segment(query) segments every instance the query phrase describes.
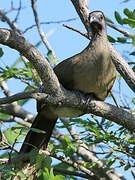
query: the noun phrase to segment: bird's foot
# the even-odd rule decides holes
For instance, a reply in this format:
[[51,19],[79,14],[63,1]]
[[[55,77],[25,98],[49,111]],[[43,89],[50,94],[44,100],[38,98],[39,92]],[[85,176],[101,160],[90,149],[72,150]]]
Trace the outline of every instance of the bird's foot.
[[90,94],[85,95],[86,99],[86,101],[85,105],[88,106],[90,104],[91,100],[95,99],[94,93],[93,95],[92,93]]

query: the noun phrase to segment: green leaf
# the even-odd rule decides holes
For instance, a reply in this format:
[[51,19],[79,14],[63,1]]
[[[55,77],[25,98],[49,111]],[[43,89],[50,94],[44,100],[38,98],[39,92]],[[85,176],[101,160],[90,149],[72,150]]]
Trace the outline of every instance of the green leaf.
[[133,66],[132,70],[135,72],[135,66]]
[[39,151],[39,149],[35,148],[30,152],[30,163],[32,164],[36,162],[36,159],[38,155]]
[[0,49],[0,57],[2,57],[4,53],[1,47]]
[[60,175],[58,175],[54,176],[53,169],[52,167],[50,170],[50,171],[46,168],[45,167],[44,171],[40,171],[38,174],[38,176],[37,180],[63,180],[66,178],[64,176]]
[[6,69],[4,69],[1,73],[1,78],[2,76],[4,80],[5,80],[15,77],[19,75],[19,76],[30,77],[32,76],[32,74],[30,69],[25,67],[23,68],[15,68],[17,67],[10,68],[7,66],[6,65]]
[[126,38],[118,37],[117,40],[117,42],[124,43],[126,43]]
[[133,16],[133,13],[127,8],[125,8],[123,12],[124,12],[124,14],[130,18],[134,17]]
[[16,174],[22,178],[26,178],[26,176],[22,171],[18,171]]
[[41,40],[35,44],[35,47],[37,47],[43,42]]
[[[10,115],[2,113],[0,113],[0,118],[3,119],[7,119],[11,117]],[[1,109],[1,108],[0,107],[0,109]]]
[[135,104],[135,98],[133,98],[132,101],[133,104]]
[[123,21],[120,15],[116,10],[115,12],[115,17],[117,21],[119,24],[123,25]]
[[124,169],[126,172],[130,167],[131,169],[131,165],[129,164],[125,166]]
[[71,143],[71,141],[68,135],[64,135],[64,139],[65,139],[67,143]]
[[108,165],[109,166],[111,166],[115,161],[115,159],[111,159],[113,160],[109,160]]
[[135,51],[131,53],[129,54],[135,56]]
[[32,129],[32,131],[37,133],[41,133],[45,134],[46,132],[42,130],[35,128],[30,128],[31,131]]
[[132,39],[133,47],[135,47],[135,35],[131,37],[133,38]]
[[50,170],[52,161],[51,157],[46,155],[44,162],[44,167],[49,168]]
[[37,180],[50,180],[50,176],[49,171],[46,167],[45,169],[45,173],[44,171],[40,171],[38,174]]
[[125,3],[131,0],[124,0],[123,3]]
[[48,51],[47,56],[51,59],[55,58],[54,57],[52,53],[52,51]]
[[123,20],[123,24],[127,24],[133,29],[135,26],[135,19],[131,19],[130,17],[130,19],[124,18]]
[[[54,176],[53,180],[65,180],[65,177],[61,175],[58,175]],[[71,180],[71,178],[69,179]]]
[[115,23],[111,20],[111,19],[106,16],[105,15],[105,19],[109,22],[113,24]]
[[108,35],[108,39],[111,43],[115,43],[116,41],[114,38]]
[[[30,100],[31,99],[23,99],[25,100],[20,100],[18,101],[18,105],[23,106],[24,104]],[[24,92],[28,92],[33,90],[33,88],[29,86],[27,86],[24,91]]]
[[[38,154],[36,158],[36,168],[39,169],[43,168],[44,166],[43,167],[45,160],[45,156],[42,152],[41,154]],[[50,165],[48,162],[48,161],[46,162]]]
[[47,55],[49,58],[50,63],[56,65],[59,59],[59,58],[54,57],[52,53],[52,51],[48,51]]
[[20,57],[12,66],[11,68],[15,68],[22,60],[22,57]]
[[22,130],[22,125],[16,124],[18,125],[13,126],[12,128],[8,128],[8,129],[4,131],[4,135],[5,135],[9,143],[12,144],[15,142],[15,141],[17,137],[17,141],[18,140],[24,137],[24,135],[20,134],[21,128]]

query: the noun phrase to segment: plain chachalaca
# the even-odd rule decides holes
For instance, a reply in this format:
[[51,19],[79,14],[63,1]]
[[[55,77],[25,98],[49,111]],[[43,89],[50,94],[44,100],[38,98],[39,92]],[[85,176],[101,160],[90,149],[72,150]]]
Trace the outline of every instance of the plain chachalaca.
[[[63,61],[54,68],[54,71],[57,76],[59,81],[66,89],[71,90],[75,90],[80,91],[85,94],[94,94],[95,97],[100,100],[105,100],[108,94],[114,83],[116,76],[116,69],[111,59],[110,55],[110,51],[108,45],[108,41],[106,31],[106,25],[105,18],[102,12],[98,11],[94,11],[90,13],[89,20],[91,26],[92,36],[91,40],[87,47],[83,51],[78,54],[74,55],[74,56]],[[52,134],[53,129],[58,118],[58,117],[79,116],[85,113],[79,111],[75,111],[75,109],[71,112],[65,114],[65,110],[59,110],[59,108],[45,105],[42,105],[42,103],[38,102],[38,113],[31,127],[45,131],[45,133],[37,133],[31,130],[29,131],[27,135],[20,151],[21,153],[30,152],[34,147],[41,148],[42,146],[47,147],[49,141]]]

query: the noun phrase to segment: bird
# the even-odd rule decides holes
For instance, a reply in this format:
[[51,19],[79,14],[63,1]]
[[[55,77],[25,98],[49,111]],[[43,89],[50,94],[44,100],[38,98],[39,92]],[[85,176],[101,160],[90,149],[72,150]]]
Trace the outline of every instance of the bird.
[[[64,88],[71,91],[78,91],[86,95],[91,93],[98,100],[104,101],[108,95],[109,92],[113,86],[114,82],[116,78],[116,70],[115,66],[112,61],[111,57],[110,52],[106,29],[106,21],[103,12],[99,11],[90,12],[88,20],[90,24],[92,36],[90,41],[86,48],[79,53],[61,62],[54,67],[54,71],[59,81]],[[67,110],[63,108],[50,105],[46,105],[41,102],[37,102],[37,109],[38,113],[31,127],[32,128],[38,129],[45,132],[44,133],[36,132],[31,129],[26,136],[26,137],[20,150],[20,153],[27,153],[34,149],[35,147],[39,149],[43,147],[46,149],[48,145],[51,136],[55,125],[57,121],[58,117],[76,117],[80,116],[84,114],[83,110],[77,110],[71,107]]]

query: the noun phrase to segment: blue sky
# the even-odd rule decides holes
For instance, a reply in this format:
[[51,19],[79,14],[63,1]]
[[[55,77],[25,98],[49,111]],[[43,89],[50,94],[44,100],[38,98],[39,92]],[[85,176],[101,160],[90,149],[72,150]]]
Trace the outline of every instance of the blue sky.
[[[41,25],[45,33],[52,32],[52,35],[47,38],[52,47],[56,55],[60,61],[75,54],[79,52],[86,47],[89,41],[85,38],[73,31],[67,29],[60,24],[52,24],[48,25]],[[41,0],[37,1],[38,5],[38,10],[40,22],[57,21],[69,19],[73,18],[77,18],[75,21],[69,22],[67,24],[83,31],[86,31],[78,16],[70,0],[49,0],[47,1]],[[135,6],[135,1],[131,0],[127,3],[122,3],[122,0],[90,0],[89,7],[91,11],[96,10],[100,10],[104,12],[107,17],[114,21],[115,25],[119,26],[115,20],[114,16],[114,12],[117,11],[123,16],[123,9],[126,8],[133,10]],[[22,5],[24,9],[21,13],[17,25],[21,30],[25,30],[28,26],[35,24],[32,12],[31,7],[30,1],[23,0],[23,4]],[[5,47],[0,45],[4,50],[4,55],[0,61],[0,66],[4,67],[6,65],[11,66],[19,56],[19,53],[14,50]],[[37,32],[36,28],[28,31],[25,36],[32,44],[36,44],[40,38]],[[11,80],[7,82],[13,94],[18,92],[23,91],[24,86],[20,85],[19,84],[18,80]],[[114,46],[122,55],[128,57],[128,53],[125,54],[125,51],[130,52],[132,47],[131,45],[127,45],[123,46],[118,44]],[[128,102],[130,105],[133,95],[134,95],[128,86],[124,82],[122,87],[124,95],[129,96]],[[30,103],[26,104],[25,109],[31,112],[36,114],[36,108],[35,101],[32,99]],[[113,37],[124,36],[110,28],[107,28],[107,33]],[[10,6],[9,0],[5,0],[1,2],[0,8],[6,11]],[[118,93],[118,85],[117,80],[113,89],[118,100],[119,98]],[[47,51],[43,44],[38,49],[46,56]],[[0,28],[7,27],[5,24],[0,22]],[[14,0],[14,5],[17,6],[19,0]],[[124,174],[124,175],[128,177],[128,170]],[[14,17],[14,13],[9,15],[9,17]],[[125,26],[125,29],[129,30],[129,28]],[[109,97],[107,101],[111,102]],[[119,172],[123,173],[122,170]]]

